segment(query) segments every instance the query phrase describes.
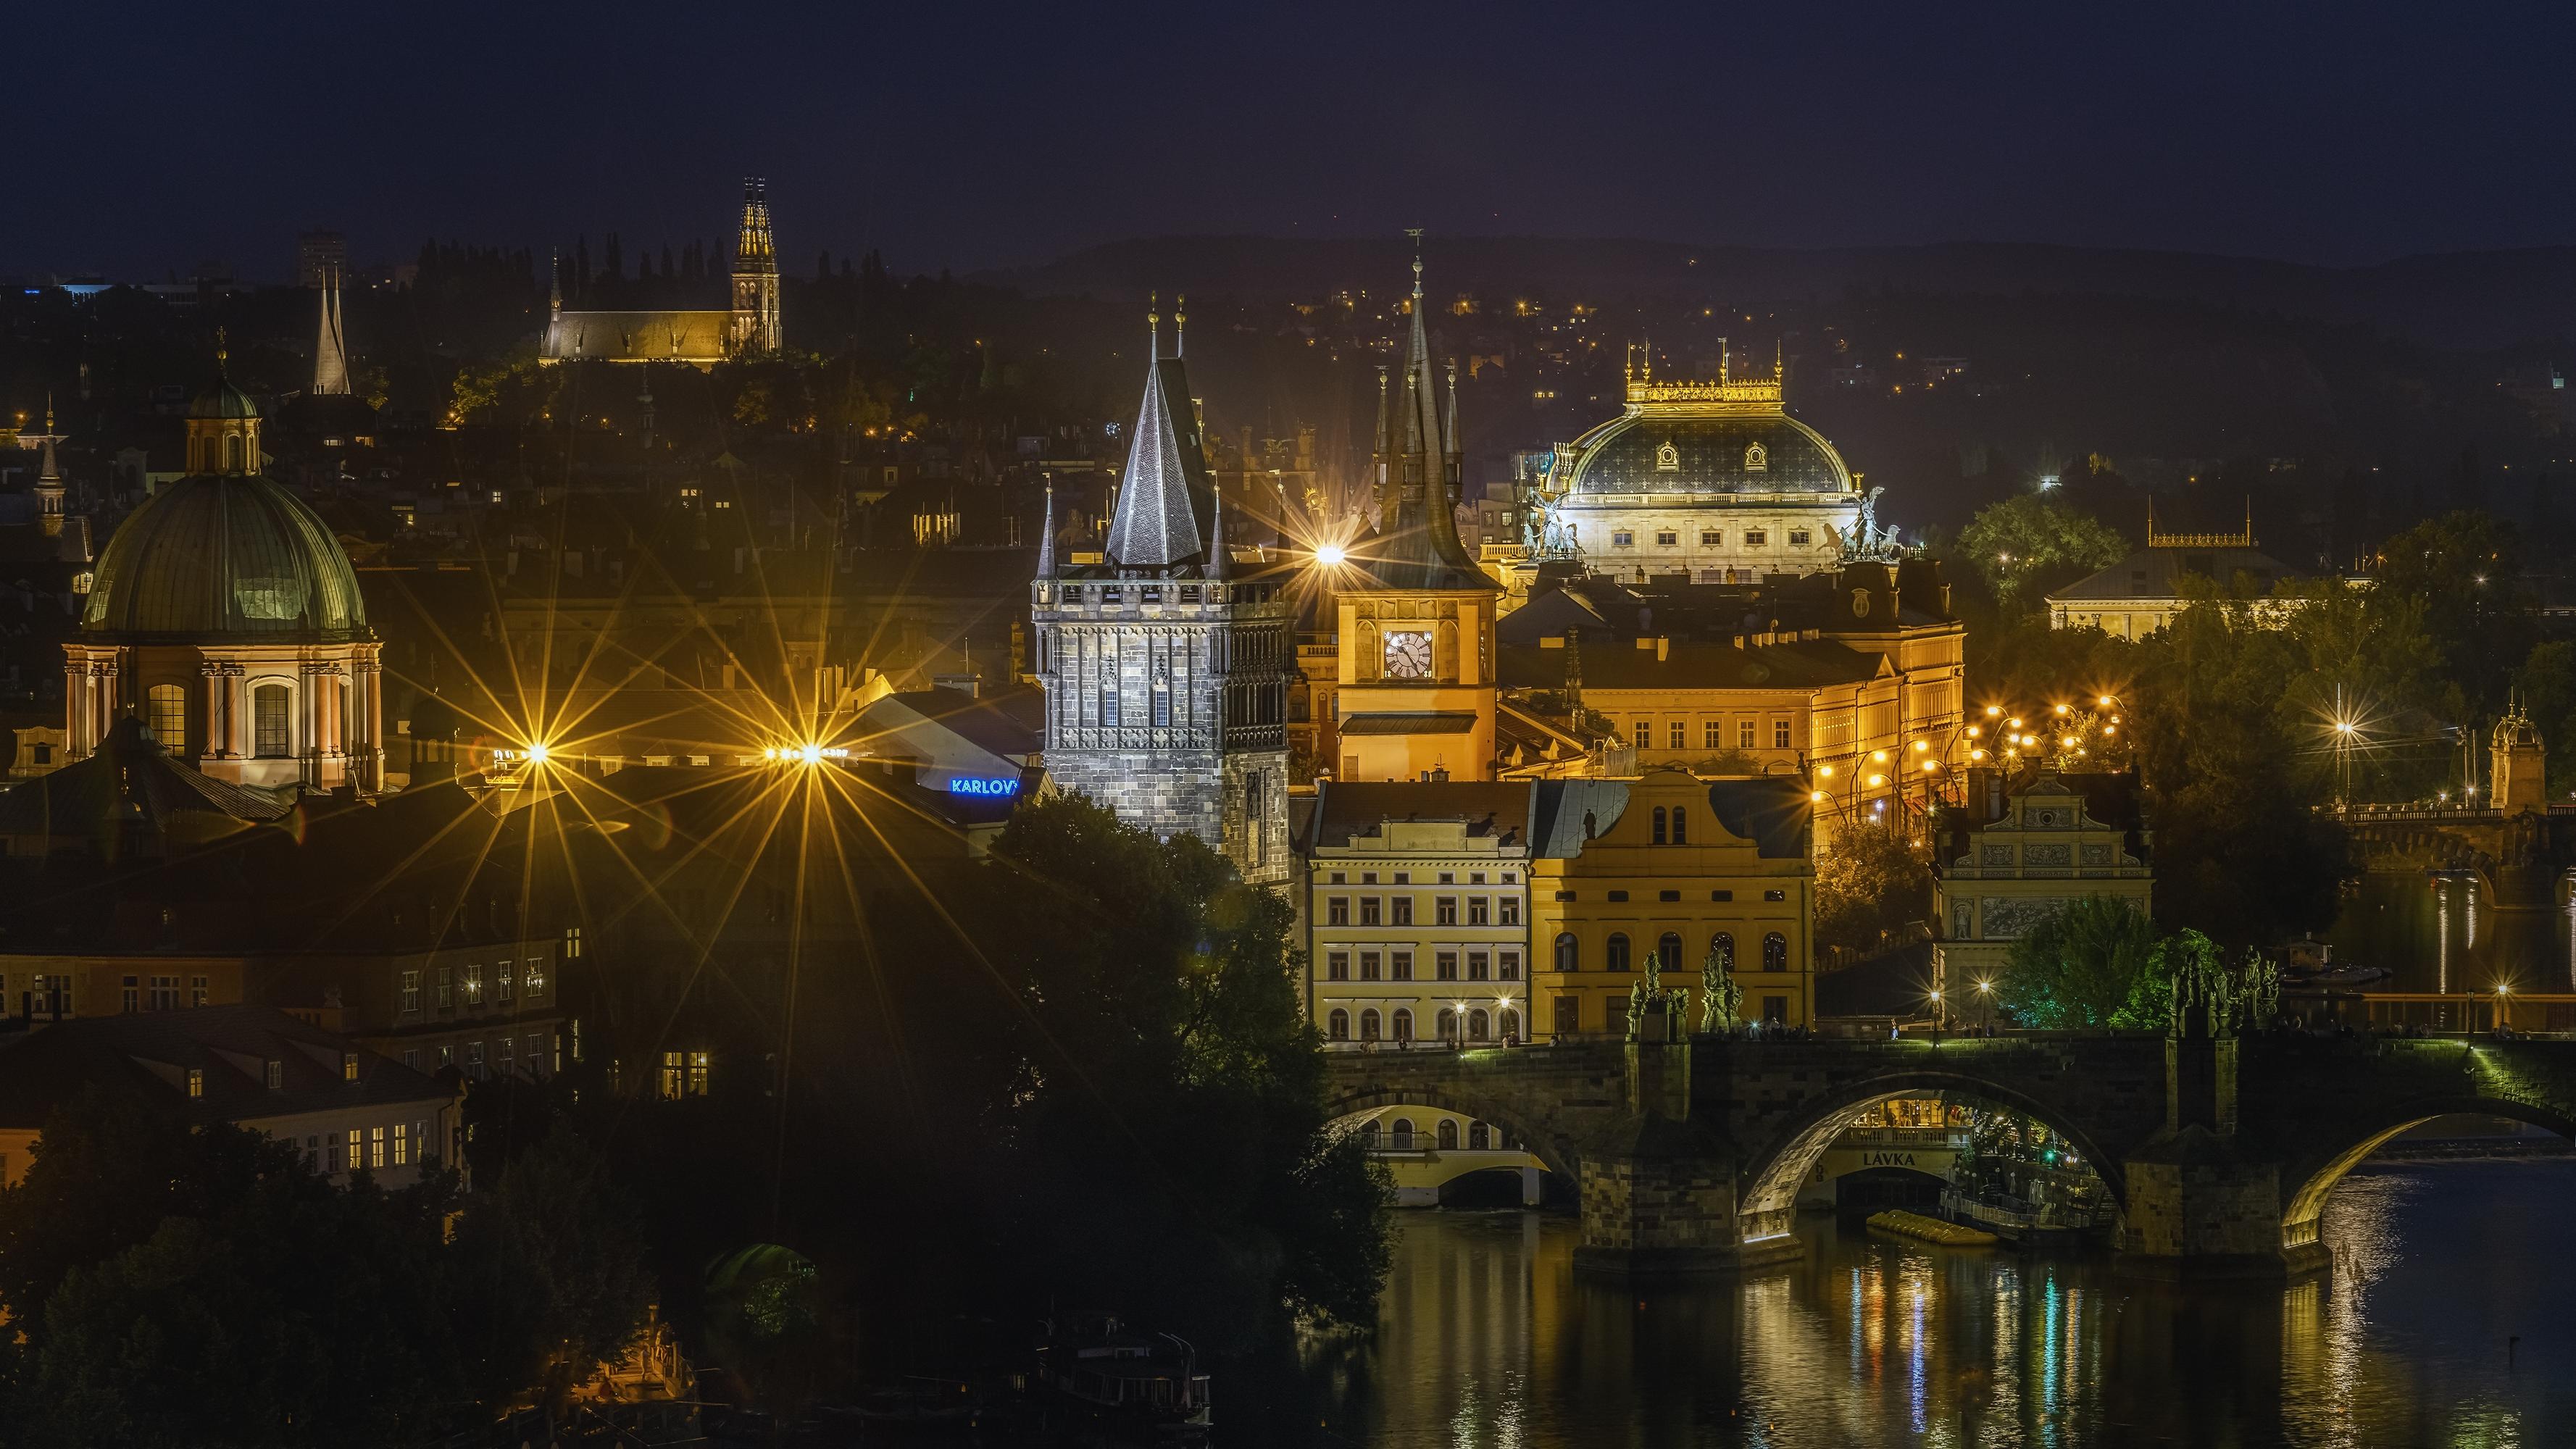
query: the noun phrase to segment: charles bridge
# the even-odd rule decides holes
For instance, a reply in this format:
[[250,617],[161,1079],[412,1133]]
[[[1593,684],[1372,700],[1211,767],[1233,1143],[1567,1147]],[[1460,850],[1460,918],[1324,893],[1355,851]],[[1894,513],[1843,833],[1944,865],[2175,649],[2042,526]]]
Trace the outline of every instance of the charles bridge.
[[2327,1193],[2349,1169],[2401,1130],[2447,1113],[2499,1115],[2576,1136],[2576,1041],[2169,1037],[2142,1033],[2060,1033],[1946,1040],[1756,1040],[1710,1036],[1667,1042],[1609,1040],[1469,1051],[1342,1052],[1329,1057],[1328,1090],[1336,1115],[1406,1104],[1443,1108],[1495,1124],[1580,1189],[1582,1267],[1643,1275],[1738,1270],[1802,1255],[1793,1225],[1796,1190],[1837,1134],[1868,1105],[1893,1096],[1951,1092],[2027,1114],[2067,1137],[2104,1179],[2119,1213],[2113,1236],[2123,1268],[2162,1277],[2279,1277],[2328,1267],[2317,1225]]

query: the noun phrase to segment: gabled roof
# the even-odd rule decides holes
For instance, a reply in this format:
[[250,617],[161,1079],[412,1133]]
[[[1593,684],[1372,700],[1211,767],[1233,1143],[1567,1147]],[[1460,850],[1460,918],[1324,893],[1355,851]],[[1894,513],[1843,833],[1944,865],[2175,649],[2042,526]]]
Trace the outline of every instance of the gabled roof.
[[[1709,806],[1718,823],[1734,836],[1754,844],[1758,858],[1793,859],[1807,856],[1813,807],[1804,785],[1790,777],[1725,777],[1703,781]],[[1587,843],[1586,818],[1591,817],[1593,836],[1608,833],[1626,811],[1636,780],[1545,780],[1534,782],[1533,833],[1535,858],[1579,857]]]
[[2239,574],[2249,575],[2264,592],[2283,581],[2301,576],[2298,571],[2268,555],[2252,548],[2191,548],[2163,546],[2139,550],[2122,561],[2047,595],[2049,604],[2137,600],[2180,601],[2182,578],[2195,575],[2227,585]]

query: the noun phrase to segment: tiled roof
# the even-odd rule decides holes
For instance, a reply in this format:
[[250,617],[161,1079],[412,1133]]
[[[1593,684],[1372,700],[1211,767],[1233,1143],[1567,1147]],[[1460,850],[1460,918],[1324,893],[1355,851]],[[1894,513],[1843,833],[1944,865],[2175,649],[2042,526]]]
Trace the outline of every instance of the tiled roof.
[[1384,821],[1450,820],[1466,822],[1470,836],[1499,836],[1506,845],[1525,845],[1533,789],[1526,783],[1472,782],[1324,782],[1320,784],[1306,838],[1310,846],[1345,846],[1353,837],[1374,833]]
[[[0,1127],[40,1129],[53,1110],[92,1081],[126,1081],[144,1086],[173,1106],[186,1104],[186,1072],[203,1071],[203,1109],[236,1123],[356,1106],[437,1105],[454,1100],[454,1091],[428,1076],[268,1006],[235,1005],[80,1019],[29,1031],[21,1041],[0,1051]],[[359,1056],[357,1081],[343,1077],[342,1053],[355,1051]],[[279,1062],[281,1087],[272,1091],[265,1082],[265,1063]]]
[[2050,604],[2133,600],[2175,601],[2182,597],[2181,580],[2188,575],[2206,578],[2225,584],[2241,573],[2249,575],[2263,589],[2299,575],[2295,569],[2254,549],[2158,547],[2140,550],[2122,561],[2047,595]]

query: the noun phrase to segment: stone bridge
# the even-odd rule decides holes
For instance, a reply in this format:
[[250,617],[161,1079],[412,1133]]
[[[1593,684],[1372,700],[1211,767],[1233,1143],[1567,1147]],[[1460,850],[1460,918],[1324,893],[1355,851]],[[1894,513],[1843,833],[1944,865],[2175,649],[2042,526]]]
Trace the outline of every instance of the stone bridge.
[[2427,872],[2474,875],[2484,882],[2497,906],[2547,906],[2555,903],[2558,884],[2576,864],[2576,806],[2554,805],[2545,810],[2493,811],[2448,809],[2422,810],[2355,809],[2339,817],[2350,831],[2359,863],[2368,872],[2414,874]]
[[1867,1105],[1894,1096],[1950,1091],[2025,1113],[2068,1137],[2103,1176],[2120,1213],[2114,1236],[2124,1267],[2159,1276],[2274,1277],[2328,1266],[2317,1223],[2327,1192],[2353,1166],[2401,1130],[2449,1112],[2491,1113],[2576,1136],[2576,1042],[2271,1038],[2175,1040],[2151,1034],[2034,1034],[1989,1039],[1763,1042],[1707,1037],[1677,1042],[1589,1042],[1471,1051],[1333,1052],[1327,1087],[1336,1116],[1403,1104],[1445,1108],[1496,1124],[1580,1188],[1583,1266],[1642,1274],[1724,1271],[1802,1255],[1794,1230],[1795,1192],[1837,1134]]

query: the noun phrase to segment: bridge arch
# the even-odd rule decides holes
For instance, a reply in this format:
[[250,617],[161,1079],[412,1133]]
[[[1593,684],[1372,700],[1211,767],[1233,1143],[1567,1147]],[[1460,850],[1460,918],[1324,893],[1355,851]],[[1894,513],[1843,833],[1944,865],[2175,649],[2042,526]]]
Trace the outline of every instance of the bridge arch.
[[1748,1240],[1787,1231],[1800,1185],[1860,1109],[1889,1098],[1931,1092],[1948,1092],[1980,1099],[2034,1118],[2075,1144],[2088,1164],[2104,1181],[2116,1206],[2126,1212],[2127,1188],[2118,1156],[2057,1106],[2038,1099],[2009,1083],[1967,1072],[1926,1066],[1897,1069],[1850,1081],[1800,1104],[1799,1111],[1760,1144],[1751,1144],[1739,1172],[1737,1203]]
[[2349,1172],[2401,1133],[2442,1116],[2458,1114],[2501,1117],[2542,1128],[2576,1140],[2576,1121],[2554,1109],[2507,1098],[2464,1095],[2415,1099],[2378,1113],[2363,1138],[2322,1158],[2295,1159],[2283,1174],[2283,1246],[2293,1250],[2317,1243],[2323,1206],[2334,1188]]
[[1518,1146],[1537,1158],[1548,1170],[1575,1182],[1582,1154],[1571,1144],[1532,1130],[1509,1109],[1479,1096],[1431,1083],[1407,1083],[1401,1086],[1382,1085],[1336,1093],[1328,1098],[1325,1109],[1328,1122],[1337,1122],[1369,1112],[1415,1107],[1441,1110],[1498,1127]]

